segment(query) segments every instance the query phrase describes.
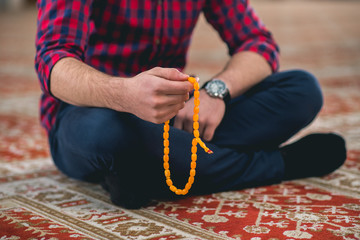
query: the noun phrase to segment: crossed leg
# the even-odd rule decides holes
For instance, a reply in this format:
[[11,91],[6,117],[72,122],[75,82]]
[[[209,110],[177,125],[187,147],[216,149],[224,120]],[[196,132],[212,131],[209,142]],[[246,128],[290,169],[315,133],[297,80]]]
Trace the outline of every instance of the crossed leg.
[[[222,122],[216,131],[213,140],[206,145],[215,152],[210,156],[199,148],[195,182],[190,192],[192,194],[200,194],[230,190],[279,182],[284,178],[284,163],[278,146],[312,121],[321,108],[322,96],[317,82],[313,76],[303,71],[290,71],[273,74],[241,96],[232,100],[228,107]],[[77,107],[63,103],[59,112],[56,124],[49,136],[51,151],[55,163],[61,171],[73,178],[94,182],[105,182],[115,203],[130,207],[129,202],[154,198],[173,197],[172,193],[168,190],[163,173],[162,161],[163,149],[162,137],[163,129],[162,124],[155,124],[144,121],[131,114],[118,112],[109,109]],[[190,154],[192,135],[181,130],[171,127],[169,132],[170,136],[170,163],[171,177],[178,188],[182,188],[187,180],[190,167]]]

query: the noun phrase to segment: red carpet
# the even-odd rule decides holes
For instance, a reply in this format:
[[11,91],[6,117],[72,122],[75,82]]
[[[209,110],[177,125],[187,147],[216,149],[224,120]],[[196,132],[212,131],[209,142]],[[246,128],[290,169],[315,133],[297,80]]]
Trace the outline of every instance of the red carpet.
[[[313,131],[327,132],[334,131],[344,135],[349,150],[346,164],[335,172],[325,177],[286,182],[276,185],[190,198],[174,202],[155,202],[149,207],[140,210],[130,211],[112,205],[107,194],[98,186],[74,181],[64,176],[57,171],[50,158],[45,134],[38,123],[38,100],[40,92],[33,69],[34,39],[36,12],[33,8],[17,12],[5,12],[0,15],[0,208],[0,239],[151,239],[155,240],[178,239],[249,239],[253,240],[298,239],[342,239],[347,240],[360,239],[360,34],[358,9],[360,1],[253,1],[259,14],[271,29],[282,48],[282,69],[303,68],[310,70],[318,77],[324,90],[325,104],[319,117],[307,128],[295,136],[293,140]],[[219,70],[226,59],[223,46],[209,27],[202,22],[197,28],[190,54],[187,72],[199,74],[202,79],[206,79]]]

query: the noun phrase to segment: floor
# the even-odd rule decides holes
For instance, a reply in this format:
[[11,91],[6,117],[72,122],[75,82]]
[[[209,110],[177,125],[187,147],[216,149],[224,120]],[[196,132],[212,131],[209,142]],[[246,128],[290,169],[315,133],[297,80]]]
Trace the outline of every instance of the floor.
[[[28,239],[32,238],[75,239],[250,239],[254,240],[271,239],[335,239],[360,239],[360,35],[360,0],[253,0],[252,4],[267,27],[271,30],[281,49],[281,70],[300,68],[312,72],[319,80],[324,92],[325,104],[318,118],[307,128],[295,136],[292,140],[314,131],[328,132],[332,131],[342,134],[347,141],[348,159],[344,167],[334,173],[323,178],[314,178],[284,183],[264,188],[257,188],[198,197],[176,202],[160,202],[139,211],[130,211],[113,206],[104,192],[97,186],[80,183],[67,178],[58,172],[51,161],[45,134],[39,124],[38,107],[40,92],[33,64],[35,51],[36,10],[34,6],[6,11],[0,8],[0,239]],[[199,75],[202,81],[208,79],[222,69],[228,59],[226,48],[212,28],[201,18],[196,28],[189,54],[188,66],[184,71]]]

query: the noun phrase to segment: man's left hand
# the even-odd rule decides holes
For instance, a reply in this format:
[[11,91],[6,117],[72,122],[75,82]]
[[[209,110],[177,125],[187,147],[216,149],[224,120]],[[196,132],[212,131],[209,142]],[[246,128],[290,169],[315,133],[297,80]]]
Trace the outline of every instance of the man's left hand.
[[[200,90],[200,94],[199,101],[200,99],[199,114],[199,127],[200,137],[207,141],[211,141],[214,135],[215,131],[221,122],[224,116],[225,112],[225,103],[222,99],[218,98],[210,97],[203,89]],[[179,111],[175,118],[174,127],[192,133],[193,131],[193,119],[194,99],[193,97],[188,101],[187,101],[184,108]]]

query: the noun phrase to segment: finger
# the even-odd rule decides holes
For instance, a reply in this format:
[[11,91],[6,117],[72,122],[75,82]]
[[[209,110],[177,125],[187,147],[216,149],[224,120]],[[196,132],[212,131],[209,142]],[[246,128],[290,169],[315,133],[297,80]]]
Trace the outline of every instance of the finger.
[[165,101],[167,105],[171,105],[178,104],[184,102],[186,102],[187,101],[189,97],[188,94],[182,94],[180,95],[165,95],[164,98],[164,103]]
[[159,93],[164,94],[170,95],[187,94],[193,89],[193,87],[191,83],[187,81],[188,82],[186,82],[166,81],[164,83],[159,86],[158,91]]
[[191,120],[187,118],[184,120],[183,127],[183,129],[187,132],[192,133],[193,131],[193,123],[191,118]]
[[198,131],[199,129],[199,134],[202,139],[203,137],[205,128],[205,124],[203,123],[199,123],[199,127]]
[[214,135],[214,134],[216,127],[215,127],[212,125],[206,125],[204,131],[203,135],[203,139],[206,141],[211,141]]
[[185,105],[185,102],[182,102],[182,103],[166,106],[168,107],[164,109],[164,115],[166,115],[167,120],[171,119],[171,118],[175,117],[174,121],[174,125],[173,126],[179,129],[183,129],[183,117],[182,119],[181,115],[177,115],[181,109],[183,109]]
[[169,112],[173,109],[175,109],[177,111],[181,109],[185,103],[187,98],[188,98],[187,95],[161,95],[159,96],[154,97],[151,106],[151,108],[161,111],[161,113],[166,112],[164,113]]
[[172,110],[173,108],[173,110],[175,113],[176,114],[185,107],[185,102],[183,101],[176,104],[170,105],[169,106]]
[[149,73],[155,76],[156,76],[167,79],[167,80],[176,81],[186,81],[189,76],[190,75],[185,74],[174,68],[166,68],[156,67],[149,70]]
[[166,95],[170,95],[187,94],[193,89],[193,85],[190,82],[186,81],[172,81],[156,76],[148,75],[151,77],[148,79],[150,86],[151,87],[152,87],[156,93]]
[[183,120],[180,116],[176,116],[174,120],[173,128],[174,127],[178,129],[183,130]]

